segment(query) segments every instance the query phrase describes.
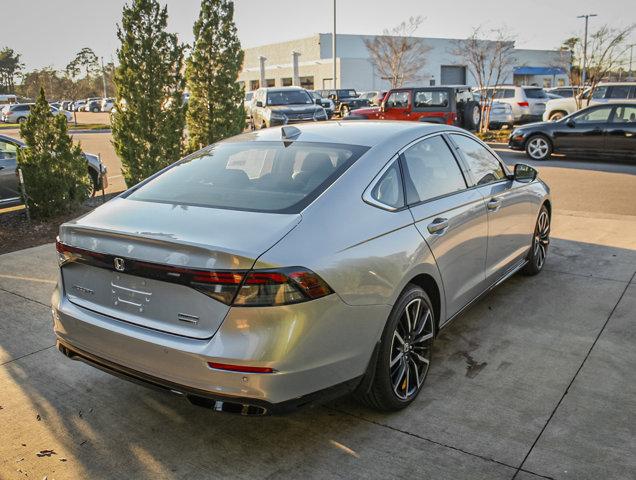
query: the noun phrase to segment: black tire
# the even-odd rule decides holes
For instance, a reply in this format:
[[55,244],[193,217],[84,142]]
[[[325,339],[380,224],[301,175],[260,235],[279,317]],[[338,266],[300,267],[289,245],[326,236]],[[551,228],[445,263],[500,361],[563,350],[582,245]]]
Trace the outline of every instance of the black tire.
[[481,108],[478,102],[474,101],[467,101],[464,107],[463,114],[463,122],[462,128],[467,129],[465,130],[473,131],[478,129],[481,121]]
[[24,123],[27,119],[26,117],[22,116],[23,117],[18,117],[17,119],[17,123],[20,124]]
[[527,257],[528,262],[521,271],[526,275],[531,276],[540,273],[544,266],[549,244],[550,224],[550,215],[547,208],[544,204],[540,209],[536,224],[531,247]]
[[552,143],[549,138],[542,134],[536,134],[531,136],[526,140],[525,149],[526,153],[531,159],[540,161],[549,159],[552,153],[553,149]]
[[99,113],[100,110],[98,109],[100,108],[94,107],[91,110],[91,112],[95,113]]
[[[415,399],[423,387],[430,366],[432,346],[435,332],[435,314],[429,297],[421,287],[410,283],[401,294],[389,317],[382,336],[375,367],[368,372],[374,376],[367,391],[358,393],[360,400],[375,409],[385,411],[395,411],[406,407]],[[407,318],[405,314],[407,307],[413,316],[417,305],[420,306],[419,315],[415,318],[414,327],[409,333],[405,328]],[[409,384],[411,375],[416,377],[414,383]],[[402,343],[398,340],[404,335]]]

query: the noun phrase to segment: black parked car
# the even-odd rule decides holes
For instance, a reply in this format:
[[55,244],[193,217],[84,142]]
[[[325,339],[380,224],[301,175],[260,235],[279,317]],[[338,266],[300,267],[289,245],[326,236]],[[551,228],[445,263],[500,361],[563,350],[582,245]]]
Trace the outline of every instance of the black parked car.
[[546,122],[530,124],[514,129],[509,138],[509,148],[516,150],[525,150],[528,156],[535,160],[546,160],[553,152],[586,156],[596,156],[600,154],[607,156],[636,158],[636,103],[614,103],[613,104],[595,105],[583,109],[554,122]]
[[368,99],[359,98],[358,94],[355,89],[337,89],[333,90],[316,90],[322,97],[331,99],[335,104],[335,111],[342,117],[347,116],[351,110],[366,107],[370,105],[370,103]]
[[[17,163],[17,151],[25,146],[23,142],[11,137],[0,135],[0,207],[12,206],[21,203],[18,178],[16,173]],[[91,178],[94,192],[102,188],[106,188],[108,184],[107,175],[107,169],[101,162],[98,156],[86,153],[82,153],[87,162],[88,172]]]
[[301,122],[327,120],[327,113],[318,100],[315,101],[305,89],[298,87],[280,87],[276,88],[261,88],[256,91],[252,100],[251,113],[252,128],[264,128]]

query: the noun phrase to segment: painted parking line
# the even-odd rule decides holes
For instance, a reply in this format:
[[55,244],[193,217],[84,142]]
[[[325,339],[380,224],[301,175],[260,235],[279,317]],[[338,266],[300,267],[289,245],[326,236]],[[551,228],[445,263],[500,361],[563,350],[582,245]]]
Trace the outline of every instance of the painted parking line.
[[54,280],[32,277],[26,277],[10,275],[0,274],[0,279],[5,279],[18,280],[34,282],[50,284],[55,284],[58,283]]
[[17,211],[25,209],[25,206],[23,205],[18,205],[18,206],[3,208],[4,209],[0,209],[0,214],[5,213],[14,212],[12,211]]

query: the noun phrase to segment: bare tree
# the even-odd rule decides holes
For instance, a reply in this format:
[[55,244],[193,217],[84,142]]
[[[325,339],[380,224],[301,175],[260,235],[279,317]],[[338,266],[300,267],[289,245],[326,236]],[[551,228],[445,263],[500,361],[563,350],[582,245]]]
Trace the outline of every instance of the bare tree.
[[[490,40],[484,36],[481,27],[476,27],[468,38],[464,40],[457,40],[451,53],[464,61],[468,70],[473,77],[479,89],[501,85],[510,75],[515,61],[514,54],[514,38],[502,28],[490,30]],[[479,131],[487,129],[489,124],[489,114],[494,95],[494,90],[492,95],[486,95],[481,104],[482,112]]]
[[411,37],[423,22],[423,16],[411,17],[397,26],[389,30],[385,28],[383,35],[363,40],[369,53],[371,63],[382,78],[390,81],[392,88],[397,88],[405,84],[415,82],[422,78],[421,70],[426,63],[426,56],[431,48],[423,43],[421,39]]

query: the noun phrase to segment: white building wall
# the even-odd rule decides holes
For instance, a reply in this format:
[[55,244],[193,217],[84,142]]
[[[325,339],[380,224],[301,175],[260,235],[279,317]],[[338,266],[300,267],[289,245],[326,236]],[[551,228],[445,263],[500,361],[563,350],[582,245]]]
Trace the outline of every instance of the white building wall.
[[[281,86],[282,78],[289,78],[291,74],[292,51],[300,52],[300,77],[313,76],[315,89],[332,88],[331,33],[313,35],[307,38],[247,49],[245,53],[244,69],[239,78],[246,83],[246,90],[250,90],[250,81],[259,79],[258,60],[260,56],[266,57],[266,78],[275,80],[275,86]],[[387,80],[381,79],[371,64],[364,40],[373,38],[373,36],[337,34],[337,88],[354,88],[358,91],[387,89],[390,85]],[[413,83],[420,85],[440,84],[442,66],[466,66],[462,57],[452,53],[462,46],[463,39],[417,38],[430,49],[426,56],[426,62],[420,73],[420,78]],[[548,67],[564,66],[563,53],[556,51],[515,49],[515,66]],[[567,83],[567,75],[535,76],[523,79],[541,86],[549,80],[552,86],[563,82]],[[476,81],[466,68],[466,83],[475,87]],[[502,83],[512,83],[520,78],[514,78],[511,70]]]

